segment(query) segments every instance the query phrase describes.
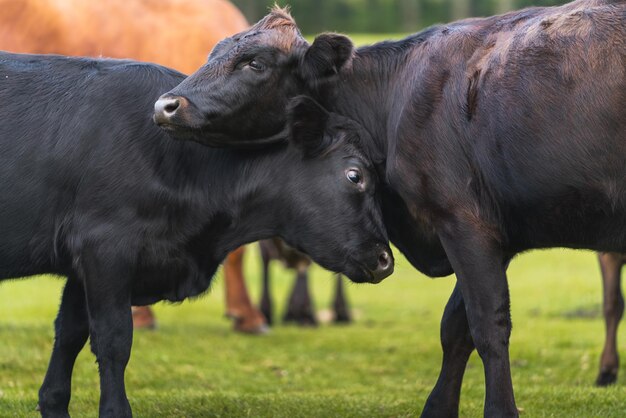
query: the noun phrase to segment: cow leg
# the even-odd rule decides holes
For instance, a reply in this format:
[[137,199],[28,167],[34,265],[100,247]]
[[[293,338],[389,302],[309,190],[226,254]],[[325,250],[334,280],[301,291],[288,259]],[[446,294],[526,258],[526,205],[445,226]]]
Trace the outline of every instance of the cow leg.
[[267,332],[267,325],[263,314],[253,306],[247,290],[243,273],[243,261],[244,247],[241,247],[229,254],[224,265],[225,292],[226,300],[226,316],[234,320],[234,329],[239,332],[256,334]]
[[64,289],[58,314],[55,323],[55,339],[48,369],[39,392],[39,403],[38,407],[43,417],[69,417],[68,410],[71,393],[71,377],[76,358],[85,344],[89,335],[88,318],[86,307],[84,290],[80,282],[75,278],[69,278]]
[[[83,262],[85,274],[85,287],[89,317],[89,325],[91,348],[96,357],[99,368],[100,380],[100,403],[99,414],[100,418],[109,417],[132,417],[130,405],[126,396],[124,377],[125,369],[130,357],[133,333],[131,307],[131,285],[128,276],[129,266],[102,265],[95,260],[87,256]],[[111,256],[106,259],[115,261],[116,257]]]
[[266,320],[268,325],[272,325],[273,321],[273,313],[272,315],[273,305],[271,295],[270,287],[269,264],[271,260],[271,256],[266,248],[262,245],[260,245],[261,252],[263,273],[262,294],[260,304],[260,309]]
[[[457,277],[457,282],[462,294],[471,336],[477,351],[481,358],[484,366],[486,389],[485,407],[484,412],[486,417],[515,417],[519,415],[515,403],[511,376],[508,350],[511,327],[509,294],[506,273],[507,260],[497,244],[487,237],[475,221],[449,225],[440,237],[445,250],[451,262]],[[436,411],[430,411],[429,416],[440,416]],[[453,399],[448,401],[452,405],[459,400]],[[455,338],[466,338],[462,333]]]
[[438,380],[426,403],[425,407],[422,413],[422,417],[457,417],[459,405],[461,386],[463,377],[467,362],[474,348],[474,344],[471,336],[466,314],[466,310],[461,291],[457,282],[444,311],[441,323],[440,335],[443,352],[443,362]]
[[345,293],[344,288],[344,282],[343,278],[340,274],[336,274],[336,284],[334,302],[333,300],[334,322],[337,323],[350,323],[352,320],[349,307]]
[[596,380],[596,385],[601,386],[606,386],[616,382],[619,366],[619,358],[617,350],[617,330],[624,311],[624,301],[621,289],[621,270],[623,262],[623,255],[616,253],[599,253],[599,260],[602,272],[603,288],[603,307],[606,330],[604,347],[601,358],[599,374]]
[[317,320],[314,311],[308,283],[308,266],[299,266],[296,281],[288,302],[288,306],[283,319],[284,322],[294,322],[302,326],[317,326]]

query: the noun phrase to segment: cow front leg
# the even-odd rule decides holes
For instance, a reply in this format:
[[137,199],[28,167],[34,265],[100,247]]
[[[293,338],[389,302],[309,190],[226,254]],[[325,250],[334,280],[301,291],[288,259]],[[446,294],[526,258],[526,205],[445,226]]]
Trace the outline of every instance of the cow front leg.
[[421,417],[457,417],[458,414],[461,386],[467,362],[474,348],[474,344],[471,336],[466,314],[466,310],[461,291],[457,282],[444,311],[441,323],[440,335],[443,352],[443,361],[438,380],[427,401]]
[[71,377],[76,358],[86,343],[89,334],[88,319],[85,301],[85,294],[81,284],[76,278],[69,278],[63,291],[60,307],[55,323],[55,339],[48,369],[42,385],[39,391],[39,402],[38,407],[43,417],[69,417],[68,410],[71,393]]
[[[101,265],[97,260],[91,260],[85,256],[84,266],[85,274],[85,283],[91,347],[96,357],[98,365],[100,378],[100,401],[99,414],[100,418],[109,417],[124,418],[132,416],[130,405],[126,396],[124,377],[125,369],[130,357],[133,333],[131,307],[131,285],[129,276],[130,266]],[[115,260],[115,257],[108,257],[103,259]]]
[[508,260],[497,241],[492,236],[492,231],[478,220],[473,219],[448,224],[440,235],[441,241],[457,276],[457,282],[462,294],[471,336],[475,347],[483,362],[485,375],[486,392],[484,413],[486,417],[515,417],[519,415],[515,403],[509,361],[509,341],[511,330],[510,304],[506,270]]
[[606,386],[616,382],[619,366],[619,358],[617,350],[617,332],[619,323],[623,315],[624,309],[624,301],[621,288],[621,270],[623,263],[624,255],[617,253],[599,253],[599,260],[601,268],[603,284],[603,310],[606,330],[605,341],[600,363],[600,368],[598,376],[596,380],[596,385],[601,386]]

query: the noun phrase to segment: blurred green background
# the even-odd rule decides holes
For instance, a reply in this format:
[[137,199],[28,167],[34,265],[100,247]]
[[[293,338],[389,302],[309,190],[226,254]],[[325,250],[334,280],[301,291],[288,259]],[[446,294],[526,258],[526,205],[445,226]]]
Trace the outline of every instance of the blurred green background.
[[446,22],[472,16],[484,16],[496,14],[528,6],[542,6],[562,4],[567,2],[562,0],[277,0],[234,0],[233,2],[241,9],[251,23],[260,19],[274,3],[282,6],[290,5],[294,16],[304,34],[312,34],[324,31],[331,31],[355,33],[411,33],[436,23]]

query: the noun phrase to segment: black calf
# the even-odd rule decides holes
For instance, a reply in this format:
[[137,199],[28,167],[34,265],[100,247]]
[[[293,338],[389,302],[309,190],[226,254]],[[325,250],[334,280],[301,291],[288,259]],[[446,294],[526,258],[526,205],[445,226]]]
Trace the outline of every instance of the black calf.
[[[77,355],[89,336],[99,367],[101,388],[100,415],[104,417],[126,417],[132,414],[124,388],[124,372],[130,356],[132,340],[131,304],[146,305],[160,300],[179,301],[205,291],[225,254],[245,243],[279,235],[329,269],[340,271],[358,281],[381,281],[393,268],[379,260],[390,255],[380,209],[375,196],[376,182],[371,163],[359,149],[359,127],[347,119],[329,114],[309,99],[295,99],[290,110],[291,141],[257,153],[212,150],[192,143],[174,141],[152,123],[153,103],[160,94],[181,82],[184,76],[159,66],[128,61],[83,59],[1,53],[0,60],[0,116],[0,179],[0,279],[46,273],[68,276],[56,325],[56,338],[49,369],[40,392],[40,409],[43,416],[67,416],[72,368]],[[364,181],[356,182],[346,173],[359,172]],[[311,116],[317,129],[308,129]]]

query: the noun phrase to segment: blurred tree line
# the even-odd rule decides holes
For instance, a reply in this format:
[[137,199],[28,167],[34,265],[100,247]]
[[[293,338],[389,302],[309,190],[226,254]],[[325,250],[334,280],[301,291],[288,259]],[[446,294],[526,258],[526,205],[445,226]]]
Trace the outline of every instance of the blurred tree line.
[[274,3],[291,6],[292,13],[303,33],[312,34],[324,31],[333,31],[357,33],[388,33],[413,32],[436,23],[447,22],[471,16],[487,16],[533,5],[552,5],[565,3],[565,0],[232,0],[243,12],[251,23],[260,19]]

